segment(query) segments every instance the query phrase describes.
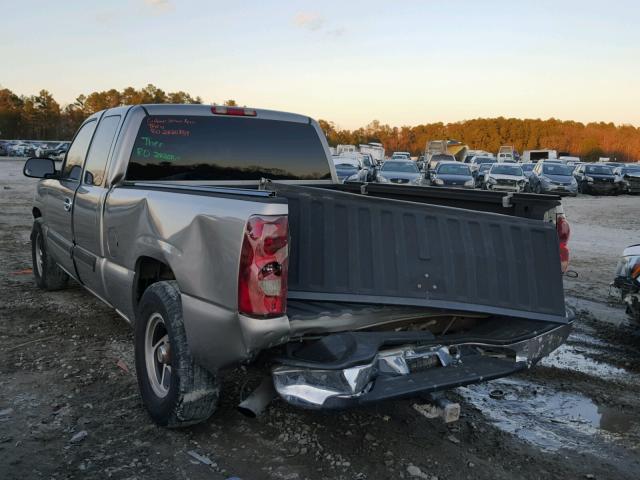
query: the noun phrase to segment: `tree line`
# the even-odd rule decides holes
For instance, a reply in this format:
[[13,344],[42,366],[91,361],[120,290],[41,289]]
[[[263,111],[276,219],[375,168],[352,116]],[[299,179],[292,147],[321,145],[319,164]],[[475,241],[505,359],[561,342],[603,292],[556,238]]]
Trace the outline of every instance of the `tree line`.
[[[614,157],[620,161],[640,161],[640,128],[629,125],[618,125],[603,122],[589,123],[551,119],[522,119],[498,117],[494,118],[481,118],[450,123],[437,122],[412,126],[393,127],[375,120],[364,127],[353,130],[341,129],[332,121],[320,120],[320,124],[326,135],[330,145],[381,142],[388,151],[410,151],[414,156],[423,153],[428,140],[441,139],[453,139],[463,142],[472,148],[496,152],[501,145],[512,145],[520,152],[528,149],[549,148],[579,156],[586,160],[594,161],[603,156]],[[0,137],[5,139],[64,140],[70,139],[84,119],[97,111],[118,106],[146,103],[204,103],[201,97],[194,97],[183,91],[167,92],[150,84],[140,89],[129,87],[122,90],[112,89],[79,95],[74,102],[62,107],[46,89],[32,96],[18,95],[8,89],[0,89]],[[229,106],[238,105],[234,100],[228,100],[222,103]]]

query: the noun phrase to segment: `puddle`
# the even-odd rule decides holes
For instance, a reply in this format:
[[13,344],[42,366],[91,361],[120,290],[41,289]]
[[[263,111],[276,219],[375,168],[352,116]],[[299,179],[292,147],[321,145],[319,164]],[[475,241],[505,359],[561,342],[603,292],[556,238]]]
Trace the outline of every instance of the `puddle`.
[[[458,389],[458,393],[468,402],[477,408],[494,424],[499,428],[546,451],[555,451],[564,448],[605,454],[594,440],[594,434],[601,434],[605,436],[618,436],[630,430],[634,425],[635,417],[613,408],[595,405],[588,397],[575,393],[567,393],[554,390],[535,383],[514,379],[502,379],[486,383]],[[492,399],[490,394],[498,389],[504,394]]]
[[596,361],[584,354],[596,354],[601,353],[596,349],[586,346],[576,346],[564,344],[538,363],[539,365],[574,371],[605,379],[611,379],[621,381],[627,383],[637,383],[639,379],[638,375],[631,373],[624,369],[605,363]]

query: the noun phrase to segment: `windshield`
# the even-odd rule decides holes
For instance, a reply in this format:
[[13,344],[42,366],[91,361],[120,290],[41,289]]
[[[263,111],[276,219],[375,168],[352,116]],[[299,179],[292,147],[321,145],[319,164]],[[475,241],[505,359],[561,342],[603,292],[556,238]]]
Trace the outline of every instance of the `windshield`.
[[509,175],[522,176],[523,174],[521,167],[517,165],[494,164],[491,169],[491,173],[496,174]]
[[636,166],[627,166],[623,167],[622,172],[625,173],[636,172],[640,172],[640,165]]
[[350,172],[354,172],[358,170],[357,167],[351,164],[345,163],[340,163],[335,165],[336,169],[337,170],[341,170],[339,171],[345,172],[349,171]]
[[409,162],[404,162],[388,161],[383,164],[381,171],[389,171],[407,173],[419,173],[417,166],[413,163]]
[[434,155],[430,158],[432,162],[451,161],[455,161],[455,158],[451,155],[437,154],[439,155]]
[[209,180],[226,181],[258,180],[265,178],[276,180],[310,180],[331,179],[328,161],[321,140],[312,124],[241,117],[166,115],[151,115],[142,121],[132,149],[126,176],[127,180]]
[[485,172],[489,170],[490,170],[492,164],[482,164],[479,168],[478,172]]
[[521,165],[523,172],[528,172],[532,171],[535,165],[536,164],[530,163]]
[[440,174],[459,175],[470,176],[470,171],[468,166],[463,164],[440,164],[437,170],[437,173]]
[[568,176],[572,175],[572,169],[564,164],[548,163],[545,162],[543,165],[543,172],[544,174],[564,176]]
[[589,174],[594,174],[611,175],[613,174],[612,169],[611,167],[604,165],[589,165],[585,167],[585,172]]

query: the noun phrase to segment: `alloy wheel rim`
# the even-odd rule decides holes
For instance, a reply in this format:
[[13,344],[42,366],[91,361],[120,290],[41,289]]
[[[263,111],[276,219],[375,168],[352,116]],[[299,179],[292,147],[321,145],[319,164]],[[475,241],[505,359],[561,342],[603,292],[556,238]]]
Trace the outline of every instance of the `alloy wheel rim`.
[[42,241],[41,236],[39,233],[36,238],[35,245],[36,267],[38,276],[42,277],[43,267],[43,260]]
[[170,389],[172,372],[171,361],[171,352],[169,338],[165,323],[163,317],[158,313],[153,313],[150,317],[146,327],[144,344],[145,346],[145,360],[147,373],[150,384],[153,391],[158,397],[162,398],[166,397]]

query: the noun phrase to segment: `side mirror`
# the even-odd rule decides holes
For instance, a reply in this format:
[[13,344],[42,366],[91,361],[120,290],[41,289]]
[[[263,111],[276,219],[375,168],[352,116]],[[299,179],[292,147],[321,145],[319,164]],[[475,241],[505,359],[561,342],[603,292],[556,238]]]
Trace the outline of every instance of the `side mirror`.
[[28,177],[35,178],[50,178],[56,174],[55,165],[54,161],[49,158],[41,158],[33,157],[26,160],[23,170],[23,174]]

